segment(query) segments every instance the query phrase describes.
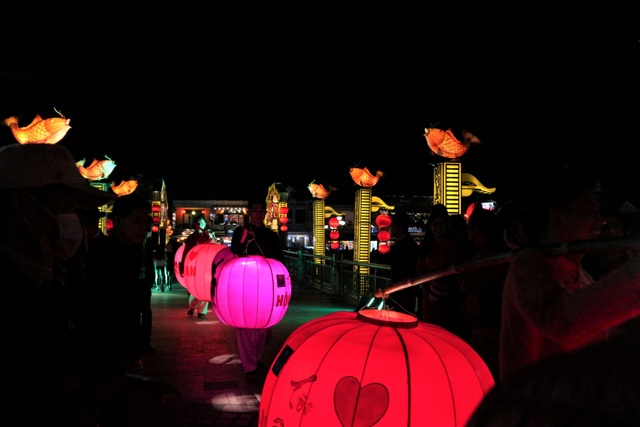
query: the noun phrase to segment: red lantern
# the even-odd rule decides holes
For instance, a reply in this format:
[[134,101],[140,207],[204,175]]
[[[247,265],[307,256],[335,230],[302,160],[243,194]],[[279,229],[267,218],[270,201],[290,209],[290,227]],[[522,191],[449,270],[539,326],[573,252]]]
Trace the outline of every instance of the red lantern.
[[154,224],[159,224],[160,220],[159,216],[154,216],[153,215],[152,220]]
[[379,253],[384,254],[388,253],[390,250],[390,246],[386,244],[381,244],[378,248]]
[[289,208],[286,206],[281,206],[279,210],[280,214],[287,215],[289,211]]
[[408,426],[464,426],[479,403],[494,384],[492,375],[480,356],[461,338],[436,325],[420,322],[413,316],[395,311],[366,309],[355,312],[335,312],[308,322],[294,331],[286,341],[268,373],[263,387],[260,405],[261,425],[307,426],[366,426],[385,427]]
[[331,243],[330,248],[333,250],[338,250],[339,248],[339,242],[334,242],[336,241],[332,242]]
[[160,205],[154,204],[151,209],[153,213],[158,213],[162,210],[161,209]]
[[386,230],[380,230],[378,233],[378,240],[381,242],[385,242],[389,240],[390,238],[390,232]]
[[152,227],[152,231],[153,233],[157,233],[159,231],[159,227],[157,225],[153,225]]
[[278,260],[256,255],[251,255],[228,259],[218,266],[215,273],[216,283],[216,289],[212,305],[215,313],[221,322],[233,327],[254,329],[271,327],[281,320],[287,310],[291,296],[291,279],[287,268]]
[[279,220],[281,224],[287,224],[289,219],[287,218],[289,217],[280,217]]
[[288,226],[287,225],[283,225],[280,227],[280,231],[285,232],[289,231],[288,230]]
[[338,240],[340,235],[340,233],[338,231],[334,230],[329,233],[330,240]]
[[179,246],[175,253],[174,260],[174,274],[177,280],[180,285],[185,286],[184,277],[180,275],[180,267],[182,260],[182,256],[184,252],[184,244]]
[[329,227],[334,228],[338,228],[339,226],[339,220],[335,217],[331,217],[328,222]]
[[212,301],[212,267],[215,256],[218,252],[227,247],[226,245],[215,243],[199,244],[190,249],[185,259],[184,272],[184,287],[188,290],[191,295],[201,300],[208,301]]
[[376,224],[379,228],[383,228],[388,227],[392,224],[392,217],[386,214],[381,214],[377,216],[375,220]]

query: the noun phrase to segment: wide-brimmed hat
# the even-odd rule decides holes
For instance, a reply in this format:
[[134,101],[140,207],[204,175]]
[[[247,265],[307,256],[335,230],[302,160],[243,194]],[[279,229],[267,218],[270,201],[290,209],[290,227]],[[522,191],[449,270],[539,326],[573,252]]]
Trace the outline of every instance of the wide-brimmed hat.
[[76,200],[78,207],[94,207],[103,205],[114,199],[114,195],[94,187],[81,175],[71,153],[63,146],[55,144],[11,144],[0,148],[0,188],[35,188],[58,184],[70,188],[72,197]]

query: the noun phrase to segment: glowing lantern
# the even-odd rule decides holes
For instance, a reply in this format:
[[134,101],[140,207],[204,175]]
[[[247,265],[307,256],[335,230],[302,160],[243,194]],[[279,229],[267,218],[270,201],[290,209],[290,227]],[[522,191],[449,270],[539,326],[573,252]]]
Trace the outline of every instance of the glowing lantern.
[[287,225],[283,225],[280,227],[280,231],[285,232],[289,231],[288,230],[288,226]]
[[152,227],[152,231],[153,233],[157,233],[159,231],[159,227],[157,225],[153,225]]
[[333,250],[338,250],[339,248],[339,243],[334,241],[332,242],[331,243],[330,248]]
[[385,254],[389,252],[390,250],[390,246],[386,244],[381,244],[378,248],[378,252],[382,254]]
[[154,213],[159,213],[161,210],[161,206],[156,204],[152,205],[151,211]]
[[339,220],[335,217],[333,217],[329,219],[328,223],[329,227],[334,228],[338,228],[339,226]]
[[199,244],[190,249],[185,259],[184,272],[184,287],[188,290],[190,294],[199,299],[206,301],[212,301],[212,268],[214,259],[217,253],[228,246],[222,244],[214,243]]
[[184,244],[179,246],[179,247],[176,251],[174,257],[174,274],[176,278],[180,285],[185,286],[185,282],[184,279],[185,278],[180,275],[180,267],[182,260],[182,256],[184,252]]
[[289,211],[289,208],[286,206],[281,206],[279,210],[280,214],[285,215],[287,215]]
[[287,224],[289,219],[287,218],[289,217],[280,217],[279,220],[281,224]]
[[420,322],[413,316],[395,311],[370,309],[357,312],[336,312],[308,322],[294,331],[285,342],[266,377],[259,409],[261,426],[365,426],[386,427],[409,426],[464,426],[478,404],[494,384],[492,375],[480,356],[461,338],[436,325]]
[[340,235],[338,231],[334,230],[329,233],[330,240],[336,240],[338,239]]
[[388,227],[392,224],[392,217],[386,214],[381,214],[377,216],[375,220],[376,224],[379,228],[383,228]]
[[233,327],[254,329],[270,327],[279,322],[287,311],[291,295],[291,280],[288,270],[280,261],[257,255],[251,255],[228,259],[216,268],[215,276],[216,280],[216,290],[212,305],[215,313],[221,322]]
[[381,242],[385,242],[389,240],[390,238],[390,232],[386,230],[380,230],[378,233],[378,240]]
[[160,217],[158,216],[154,216],[153,215],[152,220],[154,224],[159,224],[160,220]]

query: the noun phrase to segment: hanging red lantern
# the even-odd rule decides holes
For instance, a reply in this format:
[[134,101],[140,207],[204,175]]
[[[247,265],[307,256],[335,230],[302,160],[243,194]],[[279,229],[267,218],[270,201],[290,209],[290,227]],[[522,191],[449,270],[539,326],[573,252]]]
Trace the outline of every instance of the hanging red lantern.
[[279,220],[281,224],[287,224],[289,219],[287,218],[289,217],[280,217]]
[[218,243],[206,243],[199,244],[190,249],[185,259],[184,272],[184,286],[189,292],[193,296],[201,300],[208,301],[212,301],[212,266],[216,254],[228,246]]
[[388,227],[392,224],[392,217],[386,214],[381,214],[377,216],[375,220],[376,224],[379,228],[383,228]]
[[285,232],[289,231],[288,230],[288,226],[287,225],[284,225],[280,226],[280,231]]
[[153,204],[151,210],[153,213],[159,213],[161,210],[161,206],[157,204]]
[[329,227],[334,228],[338,228],[339,226],[339,220],[335,217],[331,217],[328,222]]
[[181,244],[175,253],[174,260],[174,274],[179,284],[184,287],[185,285],[184,278],[180,273],[180,267],[182,260],[182,256],[184,252],[184,244]]
[[286,206],[281,206],[279,210],[280,214],[285,215],[287,215],[289,211],[289,208]]
[[384,254],[388,253],[390,250],[390,246],[386,244],[380,244],[378,248],[379,253]]
[[330,248],[333,250],[338,250],[339,248],[339,242],[333,241],[332,243],[331,241]]
[[159,231],[159,227],[157,225],[153,225],[152,228],[152,233],[157,233]]
[[217,317],[225,324],[233,327],[254,329],[265,328],[272,326],[279,322],[287,311],[291,295],[291,279],[287,268],[278,260],[257,255],[251,255],[228,259],[217,267],[215,274],[216,282],[216,288],[212,306]]
[[385,242],[389,240],[390,240],[390,232],[386,230],[380,230],[378,233],[378,240],[381,242]]
[[159,216],[154,216],[153,215],[152,220],[154,224],[159,224],[160,220]]
[[340,233],[338,231],[334,230],[329,233],[330,240],[338,240],[340,235]]
[[400,426],[464,426],[478,404],[494,384],[492,375],[480,356],[461,338],[436,325],[420,322],[413,316],[395,311],[366,309],[355,312],[335,312],[308,322],[289,335],[268,373],[263,387],[259,410],[262,426],[279,425],[290,426],[319,425],[395,427]]

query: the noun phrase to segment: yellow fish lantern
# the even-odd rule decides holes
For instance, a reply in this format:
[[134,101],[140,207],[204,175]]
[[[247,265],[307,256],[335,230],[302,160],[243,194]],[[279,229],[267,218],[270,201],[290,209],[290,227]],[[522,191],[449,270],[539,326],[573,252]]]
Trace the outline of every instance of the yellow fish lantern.
[[60,141],[66,134],[70,128],[70,119],[64,117],[59,111],[55,110],[61,117],[55,118],[43,119],[38,114],[28,126],[24,127],[20,127],[18,123],[18,118],[14,116],[4,119],[3,123],[10,127],[15,139],[21,144],[54,144]]
[[319,199],[326,199],[330,195],[332,191],[337,189],[331,186],[327,189],[321,184],[315,184],[313,180],[309,185],[308,188],[312,196]]
[[126,181],[122,180],[120,184],[116,186],[112,181],[111,189],[118,197],[131,194],[135,191],[138,185],[137,180],[130,180]]
[[362,168],[358,168],[352,167],[350,170],[350,174],[355,183],[363,187],[373,187],[380,180],[378,179],[384,175],[382,171],[377,171],[375,175],[370,172],[367,167]]
[[88,167],[84,168],[85,159],[79,160],[76,164],[82,176],[87,179],[94,181],[103,179],[108,177],[116,166],[115,162],[105,155],[106,159],[99,161],[95,158],[93,161]]
[[457,139],[449,128],[445,131],[437,128],[425,128],[425,138],[429,147],[433,153],[451,159],[457,159],[466,153],[472,143],[480,143],[481,141],[474,135],[467,131],[463,131],[463,136],[464,138],[462,142]]

